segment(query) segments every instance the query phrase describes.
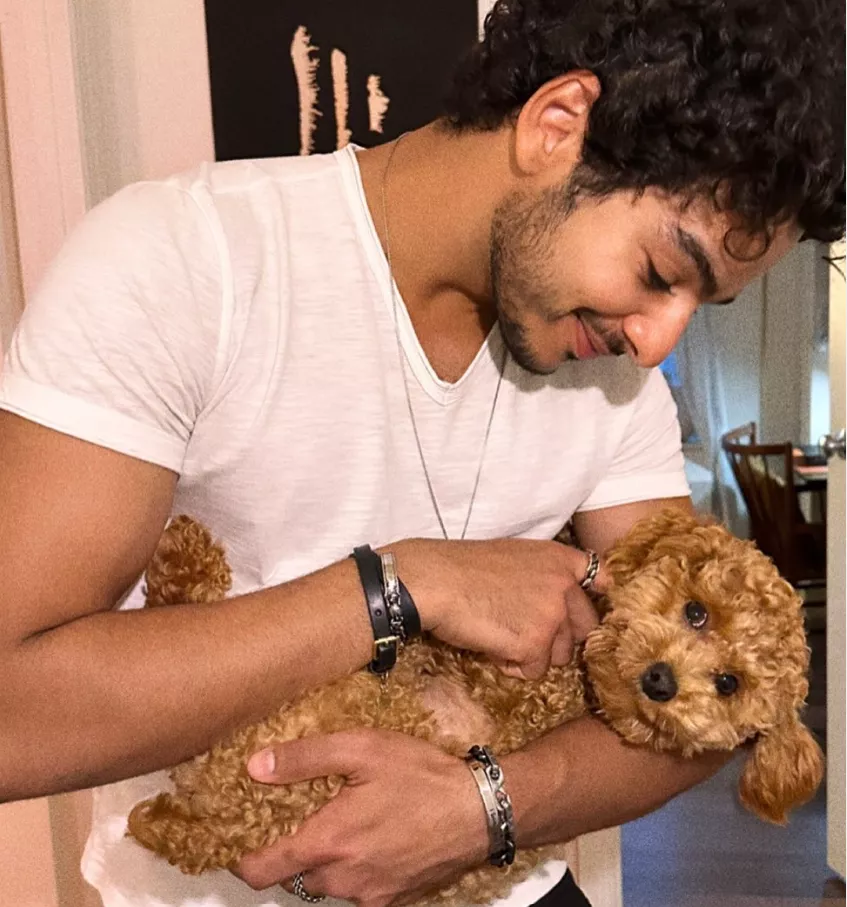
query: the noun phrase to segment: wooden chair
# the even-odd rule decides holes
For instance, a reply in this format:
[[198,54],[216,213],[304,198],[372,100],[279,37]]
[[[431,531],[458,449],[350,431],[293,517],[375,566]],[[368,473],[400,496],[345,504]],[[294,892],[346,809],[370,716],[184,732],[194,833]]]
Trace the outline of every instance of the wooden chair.
[[750,517],[751,537],[760,549],[772,559],[783,576],[798,589],[824,586],[826,582],[826,528],[823,522],[808,522],[800,508],[794,478],[793,445],[789,442],[778,444],[757,444],[755,421],[723,434],[721,445],[728,458],[734,475],[743,496]]

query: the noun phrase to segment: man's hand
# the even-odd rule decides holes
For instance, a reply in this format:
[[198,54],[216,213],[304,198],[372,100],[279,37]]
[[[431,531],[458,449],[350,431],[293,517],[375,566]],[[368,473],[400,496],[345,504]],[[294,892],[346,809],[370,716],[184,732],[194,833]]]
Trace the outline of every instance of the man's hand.
[[[540,678],[551,665],[564,665],[571,659],[574,647],[599,621],[592,603],[579,584],[586,571],[588,554],[554,541],[507,539],[489,541],[457,541],[409,540],[392,547],[398,562],[398,570],[420,611],[423,628],[450,645],[483,653],[510,675],[531,679]],[[593,586],[600,593],[608,587],[608,576],[602,566]]]
[[380,907],[413,900],[435,887],[445,884],[470,867],[485,862],[489,848],[484,811],[470,772],[464,762],[421,740],[390,731],[363,730],[311,737],[272,746],[251,757],[248,769],[255,780],[276,785],[332,775],[342,775],[347,782],[337,797],[307,819],[297,833],[243,859],[235,874],[256,890],[282,883],[291,891],[291,880],[299,872],[303,873],[306,892],[351,900],[363,907]]

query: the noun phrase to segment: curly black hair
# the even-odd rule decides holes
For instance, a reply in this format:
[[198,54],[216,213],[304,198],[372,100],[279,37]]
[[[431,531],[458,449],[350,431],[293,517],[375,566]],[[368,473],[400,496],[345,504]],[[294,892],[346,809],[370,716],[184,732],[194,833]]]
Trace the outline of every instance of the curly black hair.
[[711,198],[719,209],[738,213],[746,227],[768,237],[779,222],[797,221],[805,237],[830,242],[843,236],[845,212],[845,56],[843,0],[499,0],[486,18],[484,37],[459,66],[446,105],[447,122],[455,129],[493,130],[511,120],[540,86],[563,73],[583,69],[595,73],[603,90],[590,113],[581,162],[574,175],[579,192],[600,196],[624,189],[641,193],[652,186],[689,200],[700,195]]

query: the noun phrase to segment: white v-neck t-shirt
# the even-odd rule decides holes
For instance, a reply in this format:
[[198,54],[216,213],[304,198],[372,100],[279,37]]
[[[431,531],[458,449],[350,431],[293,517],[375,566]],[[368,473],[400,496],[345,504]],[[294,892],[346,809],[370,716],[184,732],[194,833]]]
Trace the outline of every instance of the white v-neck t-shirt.
[[[237,594],[291,580],[345,557],[356,544],[441,536],[411,425],[398,351],[402,347],[408,386],[429,474],[449,534],[457,537],[465,522],[504,353],[500,330],[493,329],[464,375],[454,384],[438,379],[418,341],[400,298],[397,344],[389,270],[366,204],[353,147],[329,155],[210,164],[166,180],[131,185],[91,211],[66,243],[25,311],[0,375],[0,406],[64,433],[167,467],[179,474],[173,510],[204,521],[227,548]],[[564,363],[551,377],[532,376],[507,359],[466,537],[551,539],[574,512],[688,494],[675,408],[661,373],[638,368],[625,358]],[[136,802],[169,786],[166,771],[97,789],[92,830],[83,861],[84,876],[100,891],[105,907],[253,907],[300,903],[279,887],[256,893],[225,871],[187,877],[125,837],[126,814]],[[556,861],[516,887],[504,905],[522,907],[536,901],[562,877],[565,864]],[[141,605],[137,588],[120,607]]]

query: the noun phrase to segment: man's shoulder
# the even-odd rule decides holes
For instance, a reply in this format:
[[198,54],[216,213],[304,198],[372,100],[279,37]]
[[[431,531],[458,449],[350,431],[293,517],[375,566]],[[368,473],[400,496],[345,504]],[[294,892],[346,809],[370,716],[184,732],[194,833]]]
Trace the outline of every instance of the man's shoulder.
[[330,235],[338,230],[338,225],[349,220],[357,205],[355,163],[349,150],[330,154],[208,162],[169,176],[130,183],[97,205],[87,216],[88,231],[110,234],[118,232],[136,241],[139,233],[147,237],[148,245],[182,240],[188,249],[194,242],[218,249],[251,268],[266,251],[277,249],[282,235],[289,242],[298,242],[304,232],[323,231]]
[[282,191],[294,188],[302,184],[318,187],[322,184],[330,185],[337,184],[345,162],[345,152],[302,156],[297,155],[210,162],[205,162],[160,181],[164,185],[194,193],[199,190],[207,192],[214,196],[223,196],[231,194],[247,194],[272,188]]

